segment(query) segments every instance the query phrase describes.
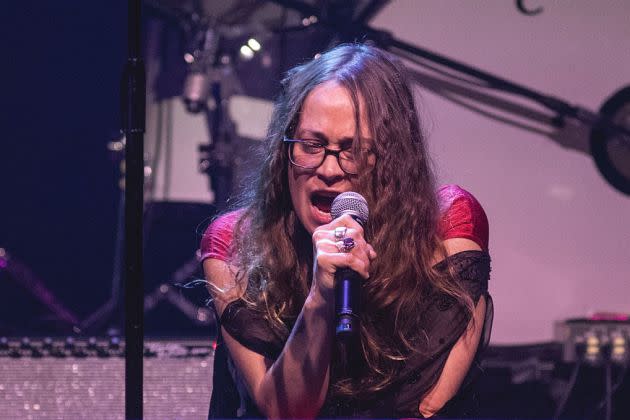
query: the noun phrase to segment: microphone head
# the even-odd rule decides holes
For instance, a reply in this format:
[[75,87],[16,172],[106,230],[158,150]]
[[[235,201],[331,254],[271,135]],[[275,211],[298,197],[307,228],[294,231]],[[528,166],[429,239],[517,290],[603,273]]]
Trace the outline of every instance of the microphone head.
[[211,81],[209,75],[206,73],[196,72],[192,72],[187,75],[184,84],[184,89],[182,97],[187,111],[194,114],[201,112],[207,107],[207,103],[211,87],[210,88]]
[[333,219],[335,219],[345,214],[350,214],[357,222],[363,226],[366,224],[369,216],[369,212],[367,202],[363,196],[358,193],[349,191],[340,194],[333,200],[330,211]]

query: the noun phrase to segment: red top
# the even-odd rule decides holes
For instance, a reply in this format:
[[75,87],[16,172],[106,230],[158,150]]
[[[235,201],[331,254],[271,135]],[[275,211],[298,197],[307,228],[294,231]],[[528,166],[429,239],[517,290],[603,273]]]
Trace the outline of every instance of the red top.
[[470,239],[479,245],[483,250],[487,251],[489,246],[489,226],[487,217],[482,207],[475,197],[467,191],[456,185],[445,185],[438,190],[438,199],[442,216],[439,225],[440,234],[443,239],[460,238]]
[[[464,238],[472,240],[484,250],[488,250],[489,230],[488,220],[482,207],[472,194],[456,185],[445,185],[437,191],[442,216],[439,225],[440,236],[444,239],[459,238]],[[199,256],[200,262],[210,257],[225,261],[228,259],[229,250],[233,235],[233,229],[243,210],[238,210],[219,216],[206,230],[201,241]]]

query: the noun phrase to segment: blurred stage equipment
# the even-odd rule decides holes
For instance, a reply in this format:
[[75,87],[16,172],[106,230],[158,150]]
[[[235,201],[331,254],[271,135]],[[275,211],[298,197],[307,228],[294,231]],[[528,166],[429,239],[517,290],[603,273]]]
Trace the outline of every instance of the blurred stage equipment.
[[628,364],[621,365],[613,364],[591,365],[577,360],[573,362],[563,361],[563,352],[568,344],[559,341],[527,345],[490,346],[481,364],[484,372],[477,386],[477,393],[481,409],[478,418],[583,419],[607,419],[622,420],[630,418],[630,402],[627,398],[630,387]]
[[[5,248],[0,248],[0,293],[5,301],[21,302],[19,306],[12,305],[0,307],[0,334],[11,334],[21,330],[29,331],[33,333],[40,331],[52,330],[60,333],[69,333],[78,331],[79,319],[73,312],[64,306],[61,302],[46,286],[43,280],[38,277],[25,263],[12,256]],[[19,286],[19,288],[12,287],[15,285]]]
[[539,14],[543,12],[543,7],[541,6],[537,7],[534,9],[529,9],[523,4],[524,0],[516,0],[517,9],[522,13],[529,16],[534,16]]
[[[37,338],[0,336],[0,391],[2,395],[3,418],[85,418],[88,412],[92,418],[124,419],[123,401],[124,389],[124,341],[117,337],[94,337],[84,338],[60,337]],[[575,364],[562,362],[563,345],[560,341],[530,345],[490,346],[482,363],[483,374],[475,389],[480,409],[477,417],[490,419],[509,418],[552,419],[559,405],[563,403],[563,410],[554,417],[563,419],[602,418],[602,385],[605,367],[584,365],[578,375],[572,376]],[[214,344],[207,339],[181,337],[165,340],[147,339],[144,348],[144,419],[176,418],[181,419],[201,419],[207,415],[211,391]],[[630,401],[626,398],[630,389],[629,373],[618,366],[612,366],[617,389],[611,396],[611,420],[626,420],[630,415]]]
[[[601,410],[605,419],[611,419],[613,411],[613,397],[618,391],[625,379],[630,362],[628,341],[630,340],[630,316],[626,314],[597,314],[587,319],[571,319],[555,324],[555,339],[562,344],[562,361],[574,364],[571,375],[562,397],[555,410],[554,418],[559,418],[561,414],[565,412],[566,405],[572,394],[576,394],[576,386],[580,372],[586,367],[603,369],[604,386],[596,386],[590,391],[597,391],[603,389],[603,394],[599,402],[595,404],[593,415],[598,416]],[[616,379],[613,380],[614,370],[618,371]]]
[[[189,289],[184,286],[192,281],[203,277],[196,255],[202,233],[216,211],[212,205],[202,203],[156,202],[146,202],[143,217],[143,243],[145,287],[144,308],[145,319],[144,331],[147,336],[181,335],[210,337],[214,323],[214,315],[205,304],[208,297],[204,287]],[[120,317],[122,274],[122,262],[124,245],[123,226],[124,196],[119,201],[118,216],[110,299],[76,325],[76,331],[85,334],[113,333],[118,335],[123,322]]]
[[196,253],[204,230],[216,210],[213,205],[200,203],[160,202],[147,203],[144,222],[145,288],[148,292],[144,301],[146,334],[150,336],[176,335],[209,337],[213,334],[215,325],[214,314],[205,304],[209,296],[204,284],[191,288],[183,287],[194,280],[204,278]]
[[[148,107],[159,106],[157,135],[166,138],[166,144],[158,144],[154,156],[145,153],[144,166],[145,183],[143,232],[145,293],[144,299],[145,331],[148,335],[211,335],[215,317],[203,303],[209,297],[204,286],[190,290],[177,287],[203,277],[195,254],[203,231],[212,216],[226,205],[229,196],[235,190],[256,157],[248,151],[263,135],[272,108],[268,99],[275,91],[278,77],[268,77],[268,83],[261,83],[253,77],[242,77],[262,68],[279,76],[284,69],[281,62],[264,51],[265,47],[277,48],[283,41],[277,37],[270,39],[272,31],[261,23],[241,23],[251,19],[251,14],[265,8],[259,2],[213,3],[202,6],[200,2],[146,1],[148,14],[156,15],[178,29],[185,40],[185,51],[178,51],[177,58],[187,67],[179,80],[183,89],[172,88],[170,77],[160,78],[169,64],[151,62],[152,47],[163,47],[169,41],[150,39],[148,43],[148,79],[150,87],[155,87],[154,101],[149,100]],[[174,144],[180,149],[182,141],[194,131],[179,125],[182,116],[177,106],[181,103],[186,111],[205,120],[205,126],[197,130],[208,141],[198,146],[199,160],[198,170],[209,177],[212,190],[198,201],[173,201],[165,192],[166,202],[155,198],[161,186],[166,192],[170,186],[170,178],[160,186],[157,177],[164,173],[169,177],[175,174],[169,154],[176,152]],[[103,327],[119,327],[121,319],[116,319],[121,297],[123,240],[122,233],[124,200],[121,200],[111,298],[81,323],[82,331],[89,334],[104,333]],[[124,173],[127,168],[121,154],[126,148],[126,137],[111,142],[108,147]],[[291,59],[291,64],[306,58],[327,45],[328,40],[312,45],[307,56]],[[276,15],[280,8],[272,5],[272,10],[262,11],[261,19]],[[179,104],[167,103],[168,96],[180,96]],[[165,163],[159,168],[158,156],[165,157]],[[151,77],[153,67],[159,68],[158,74]],[[253,96],[242,95],[244,91],[253,92]]]
[[[204,112],[209,133],[209,143],[198,146],[201,157],[199,161],[199,170],[209,176],[214,195],[214,202],[220,210],[224,207],[232,190],[234,150],[233,142],[235,131],[227,112],[230,91],[226,83],[230,78],[233,83],[232,87],[239,91],[238,81],[233,78],[231,63],[232,57],[225,55],[218,57],[226,31],[210,19],[194,14],[190,18],[190,26],[194,29],[190,51],[183,56],[189,67],[184,83],[182,99],[188,112],[195,113]],[[208,100],[212,98],[212,107],[208,106]],[[248,49],[253,55],[253,51]]]
[[[626,132],[626,138],[622,134],[606,125],[596,125],[592,131],[590,141],[592,155],[599,170],[610,184],[623,193],[630,195],[630,145]],[[600,109],[600,114],[618,127],[630,128],[630,86],[619,90],[606,100]]]
[[[261,1],[235,0],[230,2],[153,0],[144,2],[151,13],[173,24],[188,41],[187,52],[170,59],[182,61],[188,67],[181,81],[184,87],[183,99],[189,111],[215,113],[207,118],[210,135],[209,144],[201,146],[200,168],[210,176],[213,188],[225,188],[218,193],[222,197],[230,195],[234,176],[228,169],[244,150],[234,146],[234,117],[221,106],[229,103],[231,96],[245,93],[251,97],[271,99],[279,87],[278,82],[286,69],[313,56],[322,50],[338,43],[360,41],[370,42],[405,59],[412,74],[422,87],[483,115],[550,138],[563,146],[592,155],[598,169],[609,183],[620,192],[630,195],[630,122],[628,117],[630,106],[630,87],[624,87],[610,97],[598,112],[531,89],[430,51],[396,39],[391,33],[370,27],[368,22],[388,4],[389,0],[277,0]],[[541,10],[518,1],[514,4],[523,13],[538,14]],[[531,102],[531,106],[523,103],[522,97]],[[171,86],[170,96],[177,94]],[[170,78],[177,73],[171,69]],[[219,209],[222,203],[214,200]],[[168,71],[167,65],[161,71]]]
[[[567,125],[577,122],[591,131],[591,152],[601,173],[612,186],[622,193],[630,195],[630,120],[628,116],[630,108],[630,87],[626,87],[617,92],[605,103],[599,113],[549,95],[533,90],[430,51],[396,39],[391,33],[370,27],[366,22],[389,2],[374,0],[369,2],[362,9],[347,11],[352,8],[347,4],[357,5],[361,2],[342,2],[346,5],[338,10],[334,7],[342,3],[338,1],[325,2],[322,7],[302,1],[292,0],[270,0],[275,3],[299,12],[306,18],[312,18],[316,23],[312,25],[339,31],[334,41],[341,42],[352,42],[358,40],[366,40],[437,75],[448,84],[454,85],[459,92],[460,99],[449,97],[453,92],[447,90],[443,92],[446,97],[494,118],[519,126],[519,123],[487,113],[476,107],[465,103],[471,101],[497,107],[502,111],[515,114],[522,118],[545,124],[560,132]],[[548,116],[484,93],[486,89],[528,99],[555,114]],[[461,92],[475,94],[461,99]],[[427,77],[422,73],[418,73],[418,78]]]
[[[0,394],[2,398],[2,419],[80,419],[84,418],[105,419],[126,419],[124,399],[125,389],[125,343],[116,337],[80,339],[66,338],[20,339],[0,337]],[[144,347],[144,369],[143,410],[145,419],[199,419],[207,416],[211,387],[213,349],[210,340],[177,338],[166,340],[147,340]]]
[[[264,137],[272,106],[270,100],[277,92],[278,83],[287,67],[312,56],[328,44],[331,37],[299,33],[294,29],[287,29],[287,24],[302,28],[299,15],[267,2],[238,1],[226,2],[182,2],[153,0],[145,2],[150,15],[170,26],[152,24],[153,31],[148,37],[148,50],[159,51],[161,60],[154,59],[149,71],[153,71],[155,106],[160,107],[165,103],[172,107],[165,117],[160,113],[149,121],[175,117],[170,126],[171,138],[175,138],[179,148],[186,148],[197,132],[204,132],[206,141],[197,146],[199,172],[207,175],[212,195],[206,193],[198,200],[206,203],[209,199],[221,211],[228,199],[235,193],[255,161],[251,148]],[[168,146],[161,148],[157,138],[155,155],[163,154],[152,161],[157,183],[171,185],[166,172],[169,167]],[[186,117],[179,112],[180,104],[169,100],[180,96],[185,109],[192,114]],[[163,199],[172,200],[169,196],[177,196],[177,191],[163,193]],[[163,129],[156,128],[156,137],[164,137]],[[164,46],[178,43],[179,48]],[[158,186],[156,198],[163,192]],[[192,174],[188,173],[188,179],[193,180]],[[171,34],[174,28],[178,34]]]
[[578,361],[594,365],[603,365],[607,363],[617,364],[622,366],[630,363],[629,347],[630,335],[630,316],[617,315],[613,316],[599,317],[601,319],[589,319],[585,318],[566,320],[555,325],[555,339],[563,344],[563,361],[572,363]]

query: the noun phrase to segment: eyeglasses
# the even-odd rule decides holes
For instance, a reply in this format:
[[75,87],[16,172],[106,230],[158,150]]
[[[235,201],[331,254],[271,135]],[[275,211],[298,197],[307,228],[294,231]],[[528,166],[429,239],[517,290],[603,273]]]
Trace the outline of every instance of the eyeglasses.
[[[358,164],[352,149],[348,148],[339,150],[331,150],[319,142],[310,140],[292,139],[284,137],[283,141],[289,143],[289,159],[292,164],[299,167],[309,169],[314,169],[320,166],[328,155],[334,155],[337,159],[339,166],[345,173],[353,175],[358,173]],[[366,153],[371,153],[369,149],[365,149]]]

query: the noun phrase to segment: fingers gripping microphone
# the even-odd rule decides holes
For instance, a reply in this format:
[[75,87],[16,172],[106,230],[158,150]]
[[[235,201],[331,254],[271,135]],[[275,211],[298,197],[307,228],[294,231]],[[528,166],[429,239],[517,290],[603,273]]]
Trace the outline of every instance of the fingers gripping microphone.
[[[347,339],[356,335],[359,330],[360,296],[360,290],[361,280],[359,275],[355,271],[348,269],[337,270],[335,277],[335,301],[336,323],[336,334],[339,339]],[[331,216],[335,219],[346,214],[351,215],[362,227],[366,224],[369,214],[367,203],[363,196],[355,192],[346,192],[337,196],[333,201],[331,207]]]

